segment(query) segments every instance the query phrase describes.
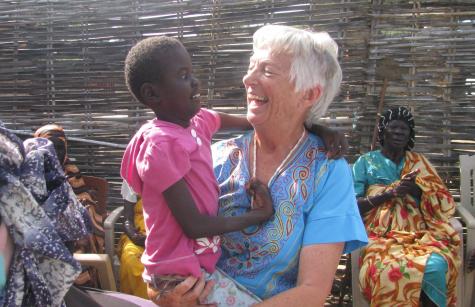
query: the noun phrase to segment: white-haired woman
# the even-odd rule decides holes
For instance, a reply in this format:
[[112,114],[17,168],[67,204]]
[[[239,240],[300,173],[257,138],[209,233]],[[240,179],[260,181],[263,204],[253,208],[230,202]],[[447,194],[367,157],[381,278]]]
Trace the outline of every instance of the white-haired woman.
[[[217,266],[263,300],[262,306],[322,306],[330,290],[341,253],[347,253],[366,244],[367,236],[355,201],[351,171],[345,159],[330,160],[326,157],[322,140],[305,129],[323,115],[338,91],[342,76],[337,57],[337,46],[327,33],[316,33],[286,26],[268,25],[257,30],[253,37],[253,50],[248,71],[243,80],[246,89],[248,106],[247,117],[255,130],[240,137],[215,144],[213,151],[215,170],[220,189],[220,214],[224,216],[238,215],[249,209],[249,199],[245,191],[245,184],[252,176],[268,184],[273,199],[275,217],[258,227],[251,227],[245,230],[224,235],[222,242],[223,253]],[[205,286],[205,281],[189,278],[170,292],[160,297],[160,306],[199,305],[207,295],[211,283]]]

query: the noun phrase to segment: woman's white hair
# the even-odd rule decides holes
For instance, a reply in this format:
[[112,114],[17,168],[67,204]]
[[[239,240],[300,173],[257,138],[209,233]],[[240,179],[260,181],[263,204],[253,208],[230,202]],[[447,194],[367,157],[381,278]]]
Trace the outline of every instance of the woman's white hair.
[[326,110],[337,94],[342,80],[342,72],[337,59],[338,49],[337,45],[327,32],[313,32],[283,25],[265,25],[257,30],[253,36],[253,51],[269,48],[272,52],[288,54],[292,56],[292,61],[290,73],[290,81],[295,83],[295,91],[307,90],[317,85],[321,86],[322,94],[312,107],[307,117],[305,124],[308,127],[317,122],[318,119],[325,114]]

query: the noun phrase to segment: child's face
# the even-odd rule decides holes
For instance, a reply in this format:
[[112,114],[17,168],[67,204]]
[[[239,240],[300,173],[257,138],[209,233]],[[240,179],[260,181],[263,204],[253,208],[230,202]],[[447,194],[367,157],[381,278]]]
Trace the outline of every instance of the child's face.
[[159,119],[175,123],[184,127],[188,127],[190,119],[200,110],[199,84],[198,80],[192,75],[192,69],[191,58],[187,51],[183,46],[179,46],[173,52],[169,52],[164,56],[161,57],[160,61],[164,66],[160,81],[156,85],[159,94],[159,108],[157,114]]

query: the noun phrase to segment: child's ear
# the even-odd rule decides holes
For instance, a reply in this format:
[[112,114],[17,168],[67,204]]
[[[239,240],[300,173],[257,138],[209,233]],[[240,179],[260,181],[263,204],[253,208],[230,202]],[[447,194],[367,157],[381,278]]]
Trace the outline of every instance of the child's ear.
[[148,105],[151,103],[156,104],[159,100],[159,95],[158,91],[155,86],[152,83],[148,82],[144,82],[140,88],[140,92],[141,98],[142,98],[144,103]]

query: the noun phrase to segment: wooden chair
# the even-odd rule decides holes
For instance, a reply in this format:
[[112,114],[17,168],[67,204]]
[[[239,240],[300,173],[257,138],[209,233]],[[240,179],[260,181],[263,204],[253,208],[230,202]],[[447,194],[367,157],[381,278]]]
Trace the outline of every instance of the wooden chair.
[[74,253],[74,259],[81,263],[81,265],[87,266],[91,266],[97,269],[100,285],[103,290],[117,291],[115,276],[113,272],[111,260],[108,254],[82,254]]
[[[102,289],[105,290],[117,291],[116,275],[114,272],[112,262],[112,257],[106,251],[106,254],[74,254],[74,258],[84,266],[93,266],[98,270],[99,280]],[[98,202],[97,213],[102,214],[106,213],[107,207],[108,193],[109,187],[106,179],[92,176],[82,176],[87,187],[97,192],[94,196],[95,200]]]
[[[457,280],[457,306],[466,307],[472,307],[475,303],[475,271],[469,272],[465,261],[475,252],[475,180],[475,155],[470,156],[466,155],[460,155],[460,177],[461,187],[460,185],[461,199],[460,204],[457,205],[455,217],[450,220],[452,225],[459,233],[461,238],[463,238],[460,248],[460,256],[462,265]],[[353,306],[362,307],[369,306],[367,301],[364,298],[360,290],[359,283],[359,260],[360,250],[356,250],[351,255],[352,277],[352,290]],[[463,225],[459,222],[463,221]],[[466,228],[465,234],[464,227]]]

